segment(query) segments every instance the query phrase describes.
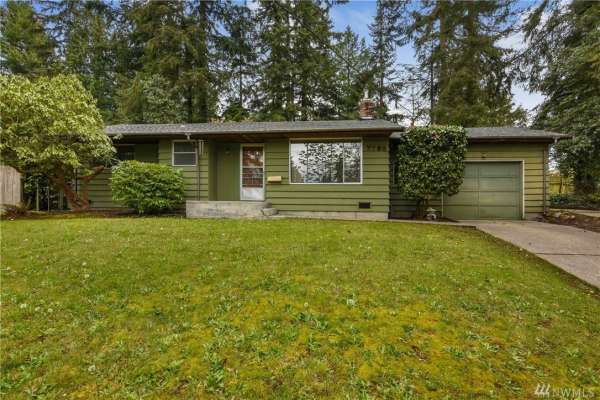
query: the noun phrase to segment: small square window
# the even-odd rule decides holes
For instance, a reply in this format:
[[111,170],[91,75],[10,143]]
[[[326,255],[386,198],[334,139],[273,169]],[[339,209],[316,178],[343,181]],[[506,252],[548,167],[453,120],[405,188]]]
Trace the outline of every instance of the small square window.
[[196,166],[197,155],[196,150],[197,148],[195,142],[187,141],[173,141],[173,154],[172,161],[174,166]]

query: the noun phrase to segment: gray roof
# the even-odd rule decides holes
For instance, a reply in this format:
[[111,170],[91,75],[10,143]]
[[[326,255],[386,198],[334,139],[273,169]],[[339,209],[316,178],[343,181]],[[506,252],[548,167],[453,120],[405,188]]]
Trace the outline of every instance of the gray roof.
[[318,121],[274,122],[246,122],[171,124],[131,124],[111,125],[106,127],[105,131],[108,136],[123,135],[136,135],[151,136],[194,134],[204,135],[225,134],[245,134],[323,132],[337,131],[344,132],[385,131],[389,132],[400,129],[400,125],[384,120],[375,120],[352,120]]
[[561,134],[549,131],[532,129],[519,127],[509,127],[488,127],[466,128],[468,138],[471,139],[557,139],[570,137],[570,135]]
[[[519,127],[477,127],[475,128],[466,128],[467,136],[469,140],[495,140],[499,141],[506,140],[540,140],[549,141],[551,140],[571,137],[567,135],[553,132]],[[391,134],[391,138],[398,138],[402,133],[400,132]]]

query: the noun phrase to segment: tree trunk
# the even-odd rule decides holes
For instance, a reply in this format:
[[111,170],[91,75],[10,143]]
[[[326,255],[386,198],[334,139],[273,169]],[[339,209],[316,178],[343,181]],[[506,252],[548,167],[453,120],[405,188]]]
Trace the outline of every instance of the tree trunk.
[[80,211],[84,210],[81,200],[76,192],[68,181],[64,174],[60,174],[51,178],[56,188],[58,188],[63,191],[67,200],[68,207],[74,211]]
[[426,214],[425,210],[427,209],[429,204],[429,200],[424,198],[420,198],[422,199],[417,199],[415,214],[415,219],[421,220],[425,218],[425,214]]
[[106,168],[103,166],[98,166],[93,168],[90,174],[83,176],[77,177],[81,182],[80,193],[77,193],[76,188],[73,188],[69,178],[62,172],[52,177],[51,178],[56,187],[64,192],[69,208],[77,212],[89,209],[89,193],[88,189],[90,181],[93,179]]
[[208,36],[209,12],[207,0],[201,0],[199,6],[199,19],[198,24],[199,28],[198,45],[198,68],[201,73],[201,76],[198,83],[198,91],[197,95],[198,105],[198,115],[197,122],[209,122],[209,102],[208,98],[209,94],[209,85],[208,81],[209,77],[208,52]]
[[434,66],[433,51],[432,47],[431,52],[429,71],[429,95],[430,109],[429,107],[430,125],[435,124],[434,115],[435,98],[434,85]]

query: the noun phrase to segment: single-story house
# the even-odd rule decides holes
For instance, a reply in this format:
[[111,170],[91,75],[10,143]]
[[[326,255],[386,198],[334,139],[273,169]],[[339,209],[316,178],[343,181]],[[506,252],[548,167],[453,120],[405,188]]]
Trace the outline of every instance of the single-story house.
[[[399,125],[384,120],[366,119],[362,120],[172,124],[131,124],[107,126],[106,133],[113,139],[119,160],[136,160],[168,164],[183,171],[186,187],[186,207],[188,216],[225,216],[240,213],[246,215],[264,209],[284,215],[381,219],[410,216],[414,211],[414,202],[402,198],[395,185],[393,176],[394,142],[403,132]],[[468,148],[464,182],[459,193],[453,196],[444,196],[432,204],[443,216],[456,219],[530,219],[543,212],[548,202],[548,146],[564,135],[521,128],[468,128]],[[91,208],[114,208],[120,206],[111,200],[109,168],[90,183]]]

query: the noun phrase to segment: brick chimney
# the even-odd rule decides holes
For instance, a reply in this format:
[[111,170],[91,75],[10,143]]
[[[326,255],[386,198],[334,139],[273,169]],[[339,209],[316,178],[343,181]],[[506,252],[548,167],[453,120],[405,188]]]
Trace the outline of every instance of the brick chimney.
[[368,98],[368,91],[369,90],[365,89],[363,98],[358,105],[359,119],[364,120],[370,120],[375,118],[375,109],[376,105],[374,101]]

